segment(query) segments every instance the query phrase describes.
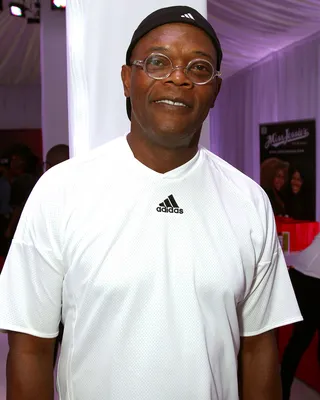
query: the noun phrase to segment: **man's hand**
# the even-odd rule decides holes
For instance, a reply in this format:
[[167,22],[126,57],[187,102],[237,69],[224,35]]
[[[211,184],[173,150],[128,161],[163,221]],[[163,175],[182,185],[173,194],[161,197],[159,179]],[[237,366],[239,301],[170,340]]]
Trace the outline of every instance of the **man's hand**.
[[249,337],[245,337],[241,338],[241,343],[239,355],[239,391],[241,400],[282,400],[281,382],[279,370],[278,350],[276,341],[274,331],[270,331],[260,335]]

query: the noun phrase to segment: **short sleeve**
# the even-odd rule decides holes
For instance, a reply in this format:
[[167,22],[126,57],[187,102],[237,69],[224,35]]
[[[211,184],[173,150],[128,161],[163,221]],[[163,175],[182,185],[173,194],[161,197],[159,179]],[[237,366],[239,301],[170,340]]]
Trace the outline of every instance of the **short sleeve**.
[[258,211],[262,221],[262,226],[263,244],[260,255],[255,268],[253,280],[249,291],[245,298],[238,306],[238,316],[241,336],[254,336],[275,328],[296,322],[302,320],[300,312],[289,276],[288,271],[281,247],[278,239],[274,217],[269,200],[264,196],[262,204]]
[[45,338],[52,338],[58,335],[58,327],[61,315],[62,287],[64,272],[61,251],[61,243],[59,223],[62,211],[61,202],[61,191],[54,181],[54,174],[47,172],[39,181],[29,197],[22,214],[0,278],[0,329],[4,331],[15,331]]

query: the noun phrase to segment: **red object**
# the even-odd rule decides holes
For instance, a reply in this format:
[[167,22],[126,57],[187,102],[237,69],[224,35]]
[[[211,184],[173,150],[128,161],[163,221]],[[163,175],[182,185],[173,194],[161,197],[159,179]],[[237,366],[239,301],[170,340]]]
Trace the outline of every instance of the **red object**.
[[40,129],[26,130],[28,129],[22,130],[0,130],[0,157],[2,156],[2,152],[8,150],[12,146],[18,144],[23,144],[29,147],[34,154],[42,160],[43,153],[42,148],[42,132]]
[[[278,233],[285,232],[290,232],[290,251],[301,251],[308,247],[312,242],[314,238],[320,231],[320,222],[297,221],[289,218],[278,218],[277,216],[276,221],[277,229]],[[301,359],[296,375],[296,377],[320,393],[320,367],[317,360],[318,335],[315,335],[312,342]],[[292,325],[279,328],[278,333],[278,338],[279,356],[281,361],[284,350],[292,334]]]
[[295,220],[288,218],[282,218],[276,217],[276,224],[278,233],[285,232],[290,232],[290,251],[299,251],[303,250],[309,246],[312,242],[314,238],[320,231],[320,223],[318,222],[301,221]]

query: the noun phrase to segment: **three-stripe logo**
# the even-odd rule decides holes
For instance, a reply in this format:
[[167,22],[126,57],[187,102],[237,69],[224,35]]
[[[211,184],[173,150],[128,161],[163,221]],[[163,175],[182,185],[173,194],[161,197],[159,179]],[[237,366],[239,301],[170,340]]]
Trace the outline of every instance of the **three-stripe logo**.
[[183,214],[184,212],[184,210],[179,207],[173,195],[171,195],[161,203],[159,205],[156,210],[160,213],[168,213]]
[[186,13],[188,14],[181,15],[181,18],[185,18],[190,19],[196,20],[195,19],[191,13]]

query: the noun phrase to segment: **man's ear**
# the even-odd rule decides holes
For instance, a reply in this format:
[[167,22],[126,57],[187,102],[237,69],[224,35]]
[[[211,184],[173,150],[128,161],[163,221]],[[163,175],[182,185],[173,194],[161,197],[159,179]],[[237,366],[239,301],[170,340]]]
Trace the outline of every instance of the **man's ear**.
[[130,97],[130,91],[131,73],[131,67],[127,65],[123,65],[122,68],[121,73],[122,83],[123,81],[124,94],[127,98]]
[[222,83],[222,79],[220,77],[216,77],[215,80],[214,86],[215,85],[213,101],[211,107],[212,108],[214,107],[216,99],[217,98],[221,88]]

